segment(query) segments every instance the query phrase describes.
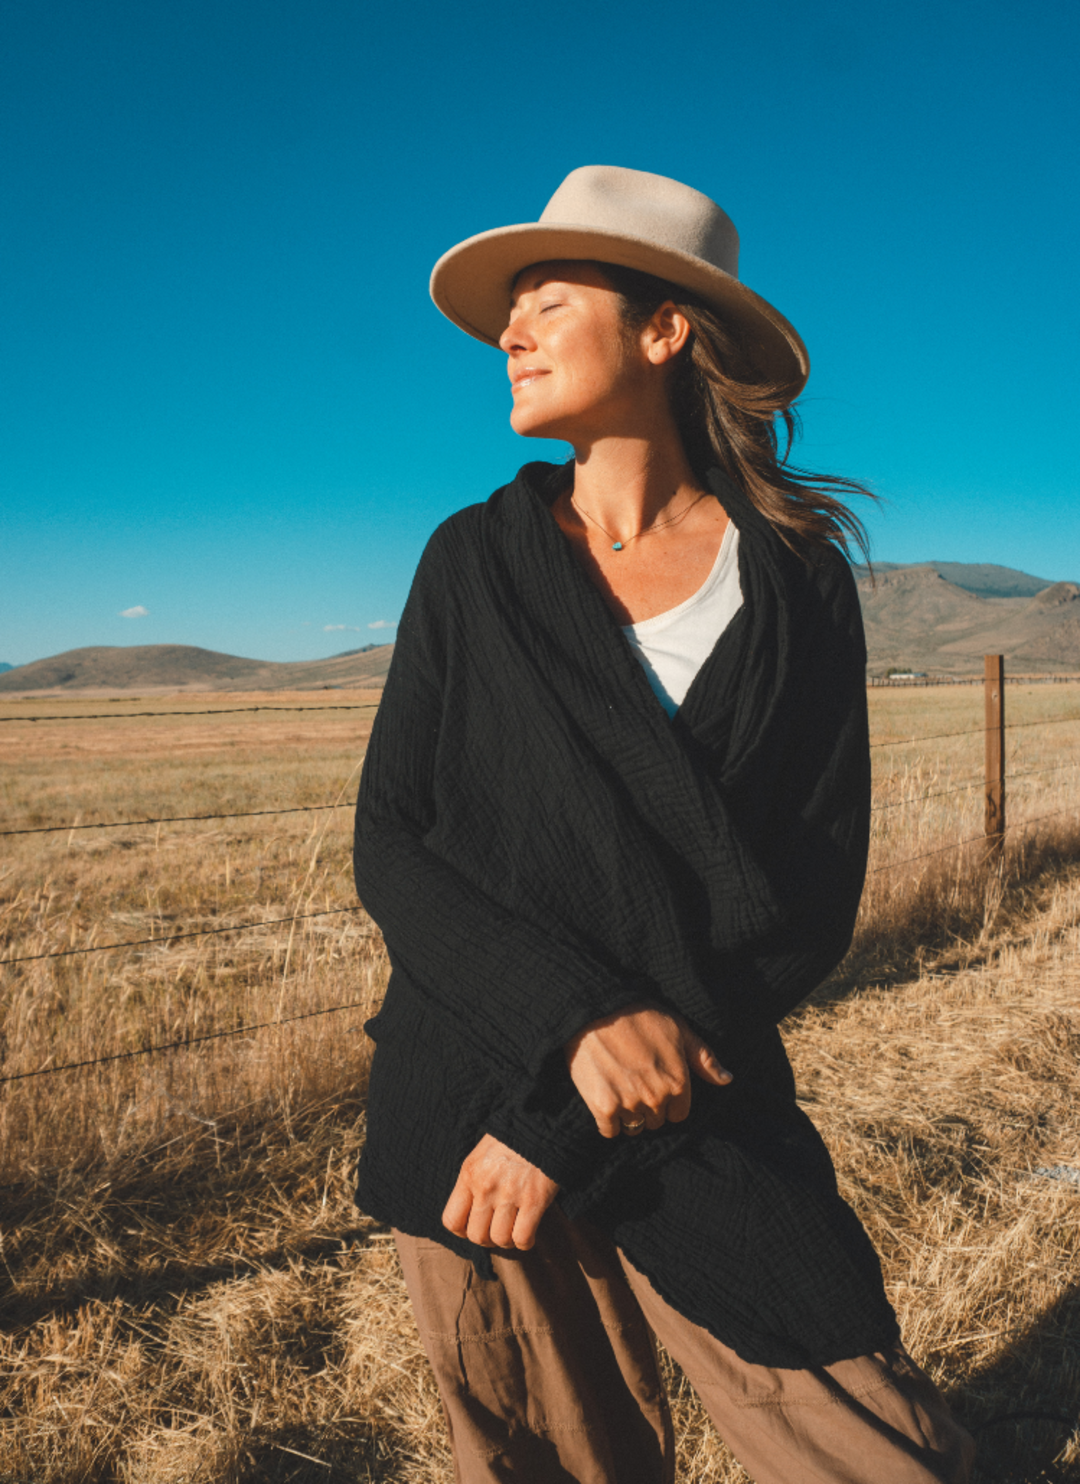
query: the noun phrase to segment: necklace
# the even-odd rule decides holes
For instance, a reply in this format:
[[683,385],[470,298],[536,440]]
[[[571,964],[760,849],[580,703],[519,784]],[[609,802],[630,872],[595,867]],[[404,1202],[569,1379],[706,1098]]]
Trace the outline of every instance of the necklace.
[[578,512],[595,525],[612,543],[612,551],[621,552],[627,544],[643,536],[661,529],[679,523],[700,500],[706,497],[704,491],[675,516],[655,522],[623,540],[616,539],[598,520],[576,502],[572,493],[569,495],[570,502]]

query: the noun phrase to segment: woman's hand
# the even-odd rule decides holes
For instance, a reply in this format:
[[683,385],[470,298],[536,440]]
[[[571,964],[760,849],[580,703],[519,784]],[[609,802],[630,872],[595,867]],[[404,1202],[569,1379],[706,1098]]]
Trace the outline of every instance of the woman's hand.
[[480,1246],[527,1250],[532,1248],[541,1218],[558,1193],[559,1186],[534,1165],[490,1135],[485,1134],[464,1162],[442,1217],[444,1226],[451,1232]]
[[723,1068],[710,1048],[677,1016],[652,1007],[638,1007],[609,1016],[586,1027],[566,1045],[565,1054],[572,1079],[596,1121],[600,1133],[609,1139],[623,1132],[634,1134],[661,1127],[666,1121],[679,1122],[688,1116],[691,1100],[691,1073],[719,1087],[731,1082],[732,1074]]

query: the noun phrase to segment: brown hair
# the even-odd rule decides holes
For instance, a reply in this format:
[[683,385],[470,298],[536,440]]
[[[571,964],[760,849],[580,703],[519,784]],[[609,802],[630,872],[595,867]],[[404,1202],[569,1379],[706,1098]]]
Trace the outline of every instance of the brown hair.
[[[761,379],[737,330],[716,311],[685,289],[637,270],[598,261],[594,266],[606,277],[622,302],[623,322],[629,331],[639,330],[665,301],[671,300],[690,323],[691,337],[673,366],[668,383],[669,400],[692,468],[699,479],[716,466],[740,487],[790,547],[835,543],[846,552],[852,540],[869,562],[868,538],[863,523],[836,495],[877,497],[859,482],[838,476],[815,474],[787,463],[802,424],[792,404],[796,388]],[[779,426],[784,429],[782,453]]]

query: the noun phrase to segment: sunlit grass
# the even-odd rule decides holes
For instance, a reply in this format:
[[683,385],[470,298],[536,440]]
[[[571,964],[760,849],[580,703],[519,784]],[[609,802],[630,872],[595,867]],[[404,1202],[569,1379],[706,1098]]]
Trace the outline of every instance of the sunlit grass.
[[[26,1484],[361,1479],[444,1482],[452,1477],[439,1411],[387,1235],[351,1205],[352,1170],[362,1141],[368,1053],[361,1026],[385,987],[386,957],[374,924],[360,910],[295,924],[29,963],[0,970],[3,1076],[357,1002],[360,1008],[88,1070],[13,1082],[0,1089],[0,1272],[6,1284],[0,1358],[0,1479]],[[1015,1410],[1075,1415],[1080,1395],[1074,1347],[1080,1188],[1033,1172],[1080,1165],[1075,1115],[1080,1028],[1072,966],[1080,940],[1080,685],[1010,688],[1008,719],[1079,718],[1009,733],[1010,822],[1054,816],[1032,831],[1013,830],[1003,861],[988,863],[983,845],[940,849],[982,832],[982,696],[979,688],[872,692],[876,807],[869,882],[854,950],[837,977],[784,1026],[804,1101],[833,1148],[843,1189],[873,1233],[911,1346],[975,1424]],[[352,906],[349,808],[309,814],[8,837],[0,867],[0,939],[5,958]],[[0,801],[6,826],[352,802],[371,712],[0,725]],[[1031,1480],[1057,1455],[1055,1479],[1080,1478],[1064,1424],[995,1422],[986,1433],[985,1478]],[[683,1478],[729,1484],[742,1478],[689,1392],[673,1374]],[[955,730],[974,735],[909,745],[900,739]],[[37,714],[106,705],[50,701]],[[215,695],[214,705],[281,701]]]

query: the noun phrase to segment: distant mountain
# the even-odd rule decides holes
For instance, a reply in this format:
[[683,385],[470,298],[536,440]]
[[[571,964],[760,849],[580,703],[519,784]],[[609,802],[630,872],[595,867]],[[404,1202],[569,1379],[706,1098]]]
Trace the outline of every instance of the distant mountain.
[[0,662],[0,674],[4,673],[16,667],[6,662]]
[[182,645],[102,646],[75,649],[10,670],[0,677],[0,693],[31,691],[76,691],[171,690],[226,691],[337,688],[382,688],[394,645],[385,643],[324,660],[284,663],[258,661]]
[[[1080,584],[1049,581],[999,565],[933,562],[911,565],[875,562],[872,579],[865,567],[855,567],[867,638],[870,674],[906,669],[958,675],[980,672],[984,653],[1003,653],[1013,673],[1080,673]],[[334,688],[382,688],[394,644],[368,644],[323,660],[287,663],[264,662],[182,645],[82,648],[21,666],[0,665],[0,694],[27,691],[140,691],[163,690],[240,691]]]
[[[1019,570],[992,564],[984,564],[930,561],[917,564],[901,564],[875,561],[873,568],[874,573],[889,573],[928,567],[953,585],[977,596],[991,598],[1032,597],[1054,584],[1051,580],[1036,577]],[[856,576],[866,576],[869,570],[866,566],[855,566]]]
[[1040,580],[1002,567],[960,567],[971,585],[963,586],[946,578],[933,564],[907,567],[874,564],[875,580],[860,575],[858,585],[867,639],[870,674],[881,674],[895,668],[964,675],[979,671],[984,653],[1004,653],[1008,669],[1021,673],[1080,673],[1080,586],[1069,581],[1040,585],[1032,595],[980,596],[975,584],[1017,587],[1020,578],[1036,584]]

